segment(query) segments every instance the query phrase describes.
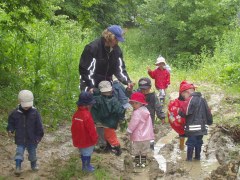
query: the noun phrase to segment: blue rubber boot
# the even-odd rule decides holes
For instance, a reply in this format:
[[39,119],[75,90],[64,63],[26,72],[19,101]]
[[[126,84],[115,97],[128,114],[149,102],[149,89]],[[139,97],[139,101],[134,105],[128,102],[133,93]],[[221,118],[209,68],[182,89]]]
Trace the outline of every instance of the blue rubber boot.
[[93,166],[90,164],[91,156],[81,156],[82,164],[82,171],[89,172],[93,172],[95,170]]
[[16,161],[16,165],[15,174],[16,176],[20,176],[21,172],[21,166],[22,160],[18,159],[14,160]]

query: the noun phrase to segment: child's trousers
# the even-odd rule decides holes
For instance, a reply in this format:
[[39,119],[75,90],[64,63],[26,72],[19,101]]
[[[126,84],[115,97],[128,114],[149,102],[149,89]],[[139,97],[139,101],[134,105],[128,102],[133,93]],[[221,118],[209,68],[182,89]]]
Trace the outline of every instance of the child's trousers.
[[19,160],[23,161],[24,159],[24,153],[25,149],[27,149],[29,156],[28,155],[28,160],[32,162],[37,161],[36,153],[37,145],[38,144],[32,144],[28,145],[17,145],[16,151],[15,160]]
[[115,129],[109,128],[104,128],[104,134],[105,140],[112,146],[116,146],[114,147],[119,146],[120,146],[120,144],[116,134]]

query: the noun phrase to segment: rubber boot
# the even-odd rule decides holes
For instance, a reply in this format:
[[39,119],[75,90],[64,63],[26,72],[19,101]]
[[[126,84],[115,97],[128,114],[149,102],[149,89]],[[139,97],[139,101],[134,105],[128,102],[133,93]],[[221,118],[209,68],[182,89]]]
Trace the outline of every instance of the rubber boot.
[[150,142],[150,149],[153,150],[154,150],[154,142]]
[[192,161],[192,159],[194,147],[188,146],[187,149],[187,157],[186,161]]
[[184,150],[184,146],[185,138],[184,137],[180,137],[179,139],[180,145],[179,143],[179,148],[180,150]]
[[201,151],[201,146],[195,146],[195,158],[193,159],[198,160],[200,160],[201,156],[200,157]]
[[135,166],[138,167],[140,166],[140,156],[135,156],[134,163],[135,161]]
[[112,151],[116,156],[120,156],[122,152],[120,146],[121,145],[112,147]]
[[37,165],[37,161],[32,161],[31,163],[31,167],[32,171],[38,171],[39,169]]
[[112,150],[112,146],[107,142],[106,146],[104,150],[104,153],[107,153],[111,151]]
[[141,156],[141,167],[145,168],[146,166],[146,156]]
[[22,160],[18,159],[14,160],[16,161],[16,165],[15,174],[16,176],[20,176],[21,172],[21,166]]
[[95,170],[93,166],[90,165],[90,161],[91,157],[89,156],[81,156],[82,164],[82,171],[89,172],[93,172]]

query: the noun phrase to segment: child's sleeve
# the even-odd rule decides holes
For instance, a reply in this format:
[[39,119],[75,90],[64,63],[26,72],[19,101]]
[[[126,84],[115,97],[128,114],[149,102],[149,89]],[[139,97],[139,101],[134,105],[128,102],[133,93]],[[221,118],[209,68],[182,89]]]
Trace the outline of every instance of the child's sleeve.
[[14,132],[16,128],[15,125],[15,120],[13,116],[13,112],[9,115],[8,119],[8,123],[7,128],[6,128],[8,132],[12,132],[13,133]]
[[133,113],[127,129],[127,132],[131,134],[134,132],[140,122],[139,118],[140,120],[138,113],[134,112]]
[[212,125],[213,123],[213,119],[212,114],[210,108],[209,108],[207,103],[205,99],[203,99],[203,101],[205,105],[206,110],[205,108],[207,120],[207,125]]
[[36,111],[37,115],[37,119],[36,124],[37,122],[36,127],[36,134],[37,140],[36,138],[37,143],[39,143],[44,135],[44,133],[42,121],[40,114],[37,112]]
[[153,79],[155,79],[155,73],[156,75],[155,70],[153,71],[149,70],[148,72],[149,76]]
[[156,106],[154,108],[156,112],[157,117],[162,120],[163,119],[165,119],[165,113],[163,111],[163,107],[160,103],[159,98],[155,95],[157,94],[154,94],[155,102],[154,106]]
[[167,86],[170,85],[170,74],[167,70],[167,74],[166,81]]

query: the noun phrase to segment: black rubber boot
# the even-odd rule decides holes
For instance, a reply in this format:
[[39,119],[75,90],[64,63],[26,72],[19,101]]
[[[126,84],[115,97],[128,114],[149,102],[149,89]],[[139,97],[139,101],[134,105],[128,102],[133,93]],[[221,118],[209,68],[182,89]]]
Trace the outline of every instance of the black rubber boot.
[[193,159],[198,160],[200,160],[201,156],[200,157],[201,151],[201,146],[195,146],[195,158]]
[[122,153],[120,146],[114,146],[113,148],[112,146],[112,151],[116,156],[120,156]]
[[141,167],[145,168],[146,166],[146,156],[141,156]]
[[37,165],[37,161],[32,161],[31,164],[31,169],[34,171],[38,171],[39,169]]
[[135,166],[138,167],[140,167],[140,156],[135,156],[134,163],[135,161]]
[[187,157],[186,161],[192,161],[193,151],[194,151],[194,147],[188,146],[187,149]]
[[106,146],[104,150],[104,153],[107,153],[111,151],[112,150],[112,146],[107,142]]

